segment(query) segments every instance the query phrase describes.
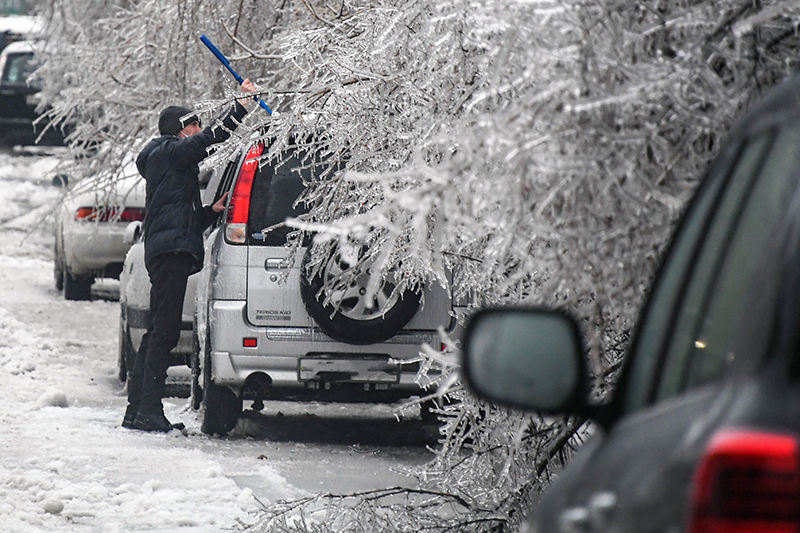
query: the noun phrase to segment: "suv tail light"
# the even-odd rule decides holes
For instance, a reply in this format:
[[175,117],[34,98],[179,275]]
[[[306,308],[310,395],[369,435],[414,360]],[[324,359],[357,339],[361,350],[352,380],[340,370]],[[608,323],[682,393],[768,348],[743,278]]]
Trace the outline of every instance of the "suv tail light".
[[143,221],[145,212],[144,208],[126,208],[121,211],[115,208],[101,207],[93,206],[95,207],[81,207],[76,210],[75,215],[75,220],[98,222],[124,222]]
[[240,170],[228,208],[225,229],[225,238],[227,242],[237,244],[244,244],[246,240],[247,225],[249,216],[251,194],[254,177],[259,165],[259,160],[264,148],[264,144],[259,142],[251,147]]
[[800,466],[798,441],[790,435],[745,431],[726,431],[718,434],[712,439],[696,474],[693,498],[688,533],[796,533],[800,528]]

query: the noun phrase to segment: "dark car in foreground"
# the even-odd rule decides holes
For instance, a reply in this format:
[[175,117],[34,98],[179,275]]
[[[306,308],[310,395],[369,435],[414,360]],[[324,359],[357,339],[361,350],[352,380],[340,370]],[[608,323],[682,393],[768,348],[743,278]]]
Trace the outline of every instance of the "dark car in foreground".
[[652,288],[611,401],[601,405],[591,403],[581,334],[576,320],[557,310],[488,309],[472,317],[465,339],[464,375],[475,392],[494,401],[544,413],[570,414],[595,420],[600,428],[544,494],[524,529],[544,533],[573,532],[795,532],[800,530],[800,79],[795,79],[774,90],[733,131],[684,214]]

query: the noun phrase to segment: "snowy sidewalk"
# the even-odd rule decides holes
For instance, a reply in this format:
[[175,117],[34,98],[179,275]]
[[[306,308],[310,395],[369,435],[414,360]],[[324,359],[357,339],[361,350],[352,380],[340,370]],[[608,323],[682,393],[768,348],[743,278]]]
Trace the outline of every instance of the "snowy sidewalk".
[[[0,256],[0,359],[0,519],[3,532],[168,530],[190,527],[200,531],[218,531],[252,519],[247,512],[258,508],[250,489],[241,489],[227,476],[216,457],[198,448],[198,439],[206,446],[213,444],[204,436],[186,438],[178,434],[160,435],[128,431],[118,427],[126,399],[114,376],[116,340],[101,333],[111,331],[119,311],[116,302],[67,303],[40,291],[50,282],[48,267],[41,260]],[[193,412],[183,412],[183,400],[168,404],[170,418],[184,420],[191,431],[197,433]],[[4,307],[10,303],[19,313],[50,322],[42,327],[20,321]],[[40,307],[52,312],[36,310],[37,296],[53,299]],[[63,339],[49,331],[63,325]],[[25,279],[24,287],[9,286],[16,280]]]

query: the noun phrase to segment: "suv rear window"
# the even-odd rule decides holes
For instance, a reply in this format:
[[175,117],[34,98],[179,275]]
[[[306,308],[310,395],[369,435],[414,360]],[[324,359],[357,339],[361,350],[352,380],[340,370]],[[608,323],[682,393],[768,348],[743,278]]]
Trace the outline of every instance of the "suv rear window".
[[315,146],[307,141],[304,145],[291,148],[275,156],[270,160],[260,165],[253,180],[248,221],[248,245],[281,246],[286,245],[287,235],[296,229],[282,225],[287,218],[292,218],[308,212],[310,206],[297,201],[308,183],[325,178],[331,167],[322,154],[309,148]]
[[[287,219],[306,213],[309,209],[302,203],[295,205],[298,198],[305,188],[304,178],[310,179],[309,173],[297,155],[284,155],[278,160],[260,166],[254,178],[250,204],[248,235],[248,244],[272,246],[283,246],[286,242],[286,236],[295,229],[281,224]],[[273,228],[265,233],[261,231],[268,228]]]

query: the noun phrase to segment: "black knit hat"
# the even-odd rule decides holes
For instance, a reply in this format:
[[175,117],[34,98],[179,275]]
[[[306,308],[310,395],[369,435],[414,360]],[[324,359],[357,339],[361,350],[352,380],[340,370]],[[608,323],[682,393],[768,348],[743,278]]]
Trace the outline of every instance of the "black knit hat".
[[199,121],[199,117],[190,109],[180,106],[169,106],[160,113],[158,124],[160,135],[177,135],[185,126],[193,121]]

